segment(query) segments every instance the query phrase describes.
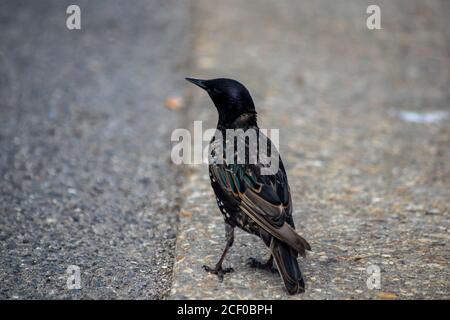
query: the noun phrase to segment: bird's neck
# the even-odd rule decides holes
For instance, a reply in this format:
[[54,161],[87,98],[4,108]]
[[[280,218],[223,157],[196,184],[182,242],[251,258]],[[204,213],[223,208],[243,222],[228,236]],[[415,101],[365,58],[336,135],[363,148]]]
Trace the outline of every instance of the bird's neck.
[[246,130],[250,128],[258,128],[257,121],[257,117],[256,113],[244,113],[240,115],[235,119],[231,121],[222,121],[222,120],[219,115],[219,121],[217,127],[219,130],[234,129],[241,129]]

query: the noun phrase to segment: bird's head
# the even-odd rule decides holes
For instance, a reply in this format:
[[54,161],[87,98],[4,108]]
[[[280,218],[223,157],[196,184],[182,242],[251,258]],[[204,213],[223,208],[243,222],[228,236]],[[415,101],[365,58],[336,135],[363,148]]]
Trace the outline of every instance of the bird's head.
[[231,79],[222,78],[207,80],[189,78],[185,78],[206,91],[209,95],[217,109],[219,114],[219,124],[226,126],[230,124],[243,114],[255,115],[256,120],[256,113],[254,104],[251,96],[248,90],[238,81]]

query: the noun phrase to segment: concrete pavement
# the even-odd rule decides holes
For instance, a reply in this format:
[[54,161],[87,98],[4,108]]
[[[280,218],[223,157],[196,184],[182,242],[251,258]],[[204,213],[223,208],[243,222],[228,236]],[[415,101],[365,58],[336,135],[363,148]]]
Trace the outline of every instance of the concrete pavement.
[[[366,27],[368,1],[195,1],[195,43],[191,76],[200,78],[229,77],[242,81],[253,94],[262,128],[280,128],[281,153],[286,165],[292,192],[297,230],[312,244],[313,252],[305,259],[299,259],[307,281],[307,292],[303,295],[288,297],[277,275],[252,269],[245,264],[249,257],[267,258],[269,253],[259,239],[240,232],[236,234],[235,243],[224,263],[225,267],[232,266],[236,272],[226,275],[223,283],[219,283],[216,276],[204,272],[200,266],[215,264],[224,247],[224,225],[210,189],[206,166],[191,168],[188,182],[183,189],[184,204],[180,215],[171,298],[272,299],[411,299],[450,298],[449,237],[450,126],[448,121],[449,103],[449,60],[448,3],[444,1],[380,1],[382,30],[370,31]],[[216,111],[206,94],[193,86],[188,120],[205,120],[204,127],[215,127]],[[367,285],[369,266],[380,271],[381,288],[371,290]],[[426,121],[432,114],[442,114],[436,121]],[[405,111],[415,116],[405,117]]]
[[[449,190],[450,172],[449,79],[449,4],[445,1],[380,1],[382,30],[371,31],[366,28],[366,9],[370,1],[233,1],[164,1],[160,0],[112,1],[77,1],[82,10],[82,31],[68,31],[65,26],[65,9],[72,1],[1,1],[0,7],[0,298],[13,299],[111,299],[208,298],[341,299],[449,298]],[[216,112],[207,95],[182,80],[185,76],[204,77],[231,77],[244,82],[254,96],[261,128],[280,128],[281,150],[291,185],[297,229],[311,244],[314,252],[299,261],[307,282],[306,294],[288,298],[278,276],[246,267],[248,257],[265,258],[269,253],[258,239],[239,231],[225,264],[236,269],[221,282],[201,269],[202,264],[215,264],[224,246],[224,227],[209,184],[206,166],[177,167],[170,164],[170,134],[174,128],[191,127],[193,120],[202,120],[204,128],[215,127]],[[66,269],[70,264],[81,267],[81,290],[68,290]],[[188,107],[177,111],[163,108],[166,96],[182,96],[186,88]],[[370,290],[366,285],[370,265],[381,271],[381,289]]]

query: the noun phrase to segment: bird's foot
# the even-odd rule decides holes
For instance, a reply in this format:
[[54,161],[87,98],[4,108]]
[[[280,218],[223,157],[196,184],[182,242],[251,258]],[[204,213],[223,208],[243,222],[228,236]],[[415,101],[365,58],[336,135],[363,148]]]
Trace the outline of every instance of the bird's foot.
[[220,282],[223,282],[224,274],[234,272],[234,269],[230,267],[228,268],[222,268],[222,266],[221,265],[217,265],[213,268],[210,267],[206,265],[203,265],[203,269],[208,272],[213,274],[217,275],[218,278]]
[[251,258],[248,259],[248,263],[246,264],[252,268],[254,268],[266,270],[271,272],[272,273],[278,273],[278,271],[273,265],[273,259],[269,259],[267,262],[263,263],[256,259],[251,257]]

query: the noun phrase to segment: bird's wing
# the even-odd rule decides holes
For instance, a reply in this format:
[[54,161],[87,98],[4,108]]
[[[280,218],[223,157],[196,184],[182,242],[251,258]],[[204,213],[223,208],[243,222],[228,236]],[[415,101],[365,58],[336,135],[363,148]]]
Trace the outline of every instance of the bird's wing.
[[292,247],[302,255],[305,255],[305,250],[310,250],[309,244],[300,236],[294,231],[291,213],[291,199],[285,171],[282,165],[275,175],[261,175],[261,167],[258,165],[250,165],[227,164],[223,165],[215,165],[211,166],[211,173],[220,186],[231,194],[240,202],[240,207],[243,211],[246,214],[262,228],[273,236],[286,243]]

